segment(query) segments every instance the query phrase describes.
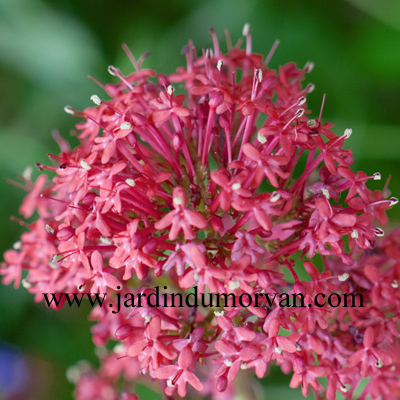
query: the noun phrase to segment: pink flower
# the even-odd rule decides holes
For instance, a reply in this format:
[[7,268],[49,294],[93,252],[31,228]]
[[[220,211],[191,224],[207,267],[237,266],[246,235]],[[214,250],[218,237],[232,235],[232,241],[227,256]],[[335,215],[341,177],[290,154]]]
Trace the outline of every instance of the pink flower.
[[[0,268],[3,283],[26,288],[38,303],[46,298],[44,294],[76,293],[77,289],[107,294],[103,306],[97,305],[91,312],[93,343],[102,347],[99,371],[84,367],[69,375],[78,378],[75,396],[78,400],[138,400],[130,390],[138,377],[167,396],[196,396],[196,391],[217,400],[233,398],[238,375],[251,368],[262,379],[274,363],[286,374],[293,373],[290,387],[301,386],[302,394],[308,395],[310,385],[317,398],[335,399],[338,392],[350,398],[359,388],[361,378],[369,379],[360,397],[395,399],[399,392],[400,336],[398,330],[400,303],[400,230],[385,233],[379,225],[387,224],[386,212],[399,201],[389,195],[388,187],[372,192],[368,187],[370,179],[379,180],[381,176],[353,170],[353,155],[346,145],[352,130],[336,135],[330,122],[322,122],[322,110],[315,120],[306,103],[314,85],[302,84],[313,63],[300,68],[292,62],[273,70],[268,65],[275,46],[267,58],[253,53],[250,26],[246,24],[243,31],[245,49],[228,41],[228,53],[222,53],[216,32],[211,30],[213,48],[197,53],[192,41],[183,49],[187,64],[168,76],[142,67],[147,53],[138,59],[123,45],[135,71],[126,77],[114,66],[108,68],[115,81],[103,86],[110,100],[103,101],[96,95],[91,96],[95,106],[81,112],[66,106],[66,111],[81,120],[76,126],[79,145],[72,150],[58,134],[61,155],[49,155],[59,166],[38,166],[54,174],[52,180],[41,174],[33,184],[29,171],[24,173],[21,187],[29,191],[20,209],[23,218],[37,218],[32,224],[14,219],[28,231],[6,252]],[[50,307],[57,309],[69,303],[64,299]],[[326,389],[317,379],[328,376]],[[177,96],[171,83],[180,82]],[[362,306],[358,306],[355,296],[362,295]],[[304,298],[304,307],[291,299]],[[348,301],[356,300],[355,306],[342,303]]]
[[180,231],[184,231],[184,236],[186,240],[191,240],[195,238],[192,228],[193,226],[199,229],[203,229],[207,226],[207,222],[201,214],[195,211],[185,208],[187,198],[184,189],[178,186],[173,190],[173,202],[174,210],[170,212],[166,215],[154,225],[156,229],[162,230],[170,226],[169,239],[172,241],[178,237]]

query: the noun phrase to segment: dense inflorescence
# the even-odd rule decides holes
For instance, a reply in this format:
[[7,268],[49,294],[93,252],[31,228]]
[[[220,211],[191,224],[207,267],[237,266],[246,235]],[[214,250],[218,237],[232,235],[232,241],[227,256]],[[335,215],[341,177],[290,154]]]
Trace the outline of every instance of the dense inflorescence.
[[[352,151],[343,147],[352,132],[349,128],[340,137],[332,132],[333,123],[322,123],[321,116],[311,119],[306,103],[314,85],[302,83],[313,63],[301,69],[291,62],[275,71],[267,67],[273,51],[265,58],[252,52],[250,29],[244,26],[245,49],[228,44],[227,54],[221,52],[216,35],[212,30],[213,48],[197,54],[191,41],[183,50],[188,65],[167,76],[147,69],[126,49],[136,71],[127,77],[111,65],[108,70],[120,82],[103,86],[110,100],[92,96],[95,106],[81,112],[66,106],[66,111],[81,120],[76,126],[80,145],[73,150],[59,135],[55,136],[62,150],[53,167],[39,166],[55,173],[51,180],[43,173],[32,183],[29,172],[23,175],[29,193],[19,211],[27,219],[37,212],[39,217],[4,256],[3,283],[23,284],[39,303],[44,293],[83,292],[108,293],[104,304],[93,309],[90,318],[98,322],[92,329],[94,345],[101,347],[101,367],[97,373],[86,366],[69,371],[69,376],[77,379],[76,399],[135,400],[134,382],[155,381],[168,397],[186,396],[188,390],[217,399],[234,397],[236,377],[254,371],[259,379],[267,374],[269,365],[277,364],[285,374],[293,373],[290,387],[301,386],[303,395],[308,395],[310,386],[318,398],[334,400],[338,392],[350,399],[361,383],[365,386],[358,398],[398,399],[400,359],[399,328],[400,234],[396,232],[376,241],[387,221],[385,211],[398,201],[385,189],[381,192],[367,189],[367,180],[380,180],[380,173],[352,172]],[[259,306],[196,307],[130,306],[116,313],[118,298],[155,293],[155,286],[167,286],[168,292],[187,294],[196,286],[199,293],[246,294],[253,300],[260,293],[302,295],[306,306],[282,307],[278,296],[270,303],[266,297],[259,297]],[[318,307],[313,300],[318,293],[327,297],[332,293],[347,294],[362,293],[364,308],[329,305]],[[111,340],[116,344],[113,350],[105,350]],[[327,377],[325,388],[318,380]]]

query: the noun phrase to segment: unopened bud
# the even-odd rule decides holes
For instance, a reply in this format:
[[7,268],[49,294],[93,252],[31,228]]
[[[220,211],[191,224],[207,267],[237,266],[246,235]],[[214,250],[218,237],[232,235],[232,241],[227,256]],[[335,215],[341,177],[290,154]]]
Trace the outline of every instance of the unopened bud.
[[172,143],[175,151],[177,151],[181,148],[182,144],[182,140],[180,135],[178,134],[176,134],[173,136]]

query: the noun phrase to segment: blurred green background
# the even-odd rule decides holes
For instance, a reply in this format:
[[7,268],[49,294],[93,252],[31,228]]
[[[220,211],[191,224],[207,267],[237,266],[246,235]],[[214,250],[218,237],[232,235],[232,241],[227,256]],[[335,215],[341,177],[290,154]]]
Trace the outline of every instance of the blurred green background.
[[[400,2],[396,0],[350,0],[346,1],[296,0],[174,0],[170,1],[44,0],[0,0],[0,249],[2,253],[17,240],[23,229],[9,219],[10,215],[18,216],[18,208],[25,193],[5,183],[6,178],[14,179],[29,165],[49,162],[46,153],[59,153],[50,132],[56,128],[67,138],[76,120],[62,111],[67,104],[79,109],[92,105],[89,97],[102,91],[86,77],[90,74],[105,83],[111,81],[106,69],[109,64],[117,65],[127,75],[132,69],[120,45],[126,42],[136,57],[150,49],[151,55],[143,65],[165,73],[172,72],[185,61],[180,51],[190,38],[198,49],[212,46],[208,29],[212,26],[223,43],[223,29],[228,28],[234,42],[239,38],[244,22],[251,22],[254,52],[267,54],[276,39],[281,41],[270,65],[274,67],[292,61],[302,66],[309,60],[315,61],[315,68],[308,78],[316,87],[308,102],[314,117],[318,115],[323,94],[327,94],[323,120],[335,122],[334,132],[341,134],[348,126],[354,130],[348,145],[353,148],[356,161],[354,167],[370,174],[379,171],[382,175],[382,182],[372,182],[370,188],[382,188],[388,175],[393,174],[390,186],[393,195],[400,195]],[[22,399],[71,399],[72,387],[65,378],[65,368],[81,359],[87,359],[96,363],[86,315],[89,309],[71,309],[53,313],[42,304],[36,306],[26,290],[0,286],[0,346],[14,345],[24,353],[35,370],[32,393]],[[263,380],[268,384],[268,398],[300,399],[299,392],[288,388],[288,378],[275,373],[272,379]],[[394,222],[400,222],[400,206],[388,212]]]

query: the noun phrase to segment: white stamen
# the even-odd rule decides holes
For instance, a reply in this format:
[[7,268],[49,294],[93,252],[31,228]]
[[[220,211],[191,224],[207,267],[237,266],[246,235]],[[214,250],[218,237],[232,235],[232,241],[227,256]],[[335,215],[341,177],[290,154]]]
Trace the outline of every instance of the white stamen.
[[248,368],[247,364],[244,362],[242,362],[241,365],[241,370],[247,370]]
[[49,261],[49,266],[53,269],[58,269],[59,267],[57,263],[58,259],[58,258],[57,254],[53,254],[52,258]]
[[74,115],[74,110],[70,107],[72,106],[65,106],[64,109],[65,112],[69,114]]
[[398,198],[394,197],[392,197],[388,200],[390,200],[390,206],[394,206],[394,205],[398,204],[399,201]]
[[236,190],[235,191],[240,189],[241,188],[241,184],[238,182],[237,182],[232,185],[232,190]]
[[112,240],[109,238],[102,236],[100,238],[101,243],[108,245],[111,245],[112,244]]
[[48,233],[53,235],[54,234],[54,230],[50,225],[46,224],[45,227],[45,229]]
[[141,164],[144,168],[145,164],[144,160],[139,160],[139,164]]
[[397,280],[394,280],[391,285],[394,289],[397,289],[399,286],[399,284]]
[[377,172],[373,174],[374,180],[381,180],[381,174],[378,172]]
[[183,201],[184,200],[180,197],[174,197],[173,199],[173,203],[176,205],[182,205]]
[[125,353],[125,346],[123,344],[119,343],[120,344],[115,345],[113,349],[113,352],[116,354],[120,355]]
[[91,170],[91,166],[84,160],[82,159],[80,162],[81,167],[85,169],[86,170]]
[[384,231],[380,228],[376,227],[374,231],[376,236],[380,237],[384,236]]
[[223,61],[222,60],[218,60],[217,67],[218,71],[220,71],[223,65]]
[[228,359],[229,360],[225,360],[225,362],[224,362],[227,367],[231,367],[233,364],[233,362],[232,361]]
[[129,178],[125,180],[125,184],[126,182],[129,186],[134,187],[135,187],[136,183],[135,183],[134,179]]
[[127,130],[131,128],[131,124],[128,122],[124,122],[120,125],[120,129],[123,130]]
[[352,130],[351,128],[347,128],[346,130],[345,128],[344,135],[345,139],[351,138],[350,137],[352,134]]
[[32,170],[33,172],[32,167],[28,167],[30,166],[26,167],[22,174],[22,177],[26,180],[31,180]]
[[101,105],[102,101],[101,103],[101,100],[98,95],[93,95],[89,98],[97,105]]
[[297,351],[301,351],[302,349],[302,348],[298,342],[297,341],[295,342],[294,343]]
[[249,35],[251,30],[251,27],[249,23],[245,23],[244,27],[243,28],[242,35],[245,36]]
[[229,285],[229,289],[231,290],[235,290],[239,288],[240,286],[240,282],[238,281],[230,281],[228,287]]
[[324,196],[328,199],[330,198],[330,194],[328,189],[324,188],[322,188],[321,191]]
[[59,267],[55,262],[54,262],[50,260],[49,263],[50,268],[55,270],[60,268]]
[[342,282],[346,281],[349,277],[349,274],[348,273],[344,273],[344,274],[338,276],[338,280],[341,282]]
[[271,203],[277,202],[281,197],[279,193],[277,192],[273,192],[271,197],[270,200]]
[[377,368],[381,368],[383,365],[383,360],[382,362],[381,358],[379,358],[376,364],[375,364]]
[[81,374],[80,370],[78,366],[71,366],[67,368],[66,373],[66,377],[69,382],[73,384],[77,383],[79,381]]
[[309,83],[306,87],[305,89],[307,93],[312,93],[315,89],[315,85],[313,83]]
[[26,289],[30,288],[32,286],[26,279],[22,279],[24,280],[21,280],[22,286]]
[[313,70],[314,66],[314,62],[310,61],[308,61],[305,65],[303,69],[305,73],[309,73]]
[[77,289],[79,292],[83,292],[84,291],[86,286],[81,284],[82,285],[79,285],[78,284]]
[[217,317],[220,317],[225,315],[225,311],[214,311],[214,315]]
[[396,366],[392,365],[390,368],[390,371],[395,371],[396,370]]
[[347,393],[348,391],[347,387],[345,385],[341,386],[341,388],[342,392]]
[[19,250],[21,249],[21,245],[22,245],[21,241],[18,241],[13,244],[13,249],[15,250]]
[[258,69],[257,72],[257,77],[260,83],[261,83],[263,78],[263,74],[261,69]]
[[172,379],[168,379],[167,382],[167,386],[170,387],[174,387],[175,385],[173,383]]
[[295,116],[298,118],[302,117],[305,111],[305,110],[301,108],[302,109],[298,109],[296,112]]
[[193,275],[193,279],[197,282],[199,281],[199,276],[197,272],[196,271]]
[[152,317],[148,315],[144,317],[144,324],[146,325],[151,321]]
[[110,73],[112,76],[116,76],[118,71],[117,68],[111,65],[108,68],[109,75]]
[[351,238],[356,239],[358,239],[359,235],[358,231],[355,229],[354,228],[351,234]]
[[307,126],[311,128],[313,128],[317,126],[318,125],[315,119],[311,119],[307,121]]
[[276,348],[274,349],[276,353],[281,354],[282,353],[282,349],[279,345],[278,347],[274,347]]
[[303,96],[299,98],[297,102],[297,103],[299,106],[303,105],[306,101],[306,97]]
[[175,90],[175,88],[171,85],[170,84],[167,88],[167,91],[169,95],[172,95]]
[[264,144],[268,141],[267,140],[264,135],[263,135],[259,133],[258,132],[257,137],[258,141],[262,144]]

